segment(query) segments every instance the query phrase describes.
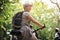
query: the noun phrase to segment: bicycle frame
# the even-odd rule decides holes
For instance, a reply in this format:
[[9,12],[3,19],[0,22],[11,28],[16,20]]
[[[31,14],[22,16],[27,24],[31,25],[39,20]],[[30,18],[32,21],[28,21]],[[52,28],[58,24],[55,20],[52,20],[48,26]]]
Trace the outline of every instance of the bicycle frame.
[[[10,40],[20,40],[17,38],[18,36],[17,35],[13,33],[12,35],[12,39]],[[38,30],[42,30],[42,28],[39,28],[35,30],[31,33],[37,32]],[[14,35],[15,36],[17,37],[15,39]],[[44,23],[44,27],[45,29],[45,25]],[[19,31],[18,32],[20,35]],[[17,33],[16,31],[15,33]]]

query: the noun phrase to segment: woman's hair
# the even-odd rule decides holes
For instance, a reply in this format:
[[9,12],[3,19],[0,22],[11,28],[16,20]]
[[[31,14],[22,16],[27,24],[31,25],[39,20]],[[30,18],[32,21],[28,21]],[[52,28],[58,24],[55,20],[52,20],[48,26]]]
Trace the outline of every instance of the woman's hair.
[[31,3],[26,3],[24,4],[23,5],[24,9],[29,6],[33,6],[32,5]]

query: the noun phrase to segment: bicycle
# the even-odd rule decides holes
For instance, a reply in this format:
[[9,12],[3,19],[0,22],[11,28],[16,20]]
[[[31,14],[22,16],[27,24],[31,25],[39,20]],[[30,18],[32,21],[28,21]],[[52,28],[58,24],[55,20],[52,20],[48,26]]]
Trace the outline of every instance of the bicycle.
[[[20,31],[18,30],[13,30],[9,33],[13,36],[9,39],[12,40],[19,40],[23,38],[23,37]],[[37,31],[42,29],[43,28],[39,28],[35,30],[31,33],[37,32]],[[44,27],[45,29],[45,25],[44,23]],[[20,36],[22,37],[19,37]]]

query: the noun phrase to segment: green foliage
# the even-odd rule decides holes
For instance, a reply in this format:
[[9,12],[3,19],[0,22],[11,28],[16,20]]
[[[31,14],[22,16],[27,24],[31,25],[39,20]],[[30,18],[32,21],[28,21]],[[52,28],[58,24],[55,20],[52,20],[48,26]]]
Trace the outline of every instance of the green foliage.
[[[40,2],[34,1],[34,3],[33,3],[33,8],[30,13],[36,20],[39,21],[41,24],[44,24],[45,23],[46,24],[46,28],[44,30],[38,31],[38,35],[39,35],[39,37],[41,37],[42,38],[42,40],[54,40],[54,33],[55,33],[54,30],[56,28],[57,25],[57,16],[54,14],[54,11],[55,11],[54,8],[51,8],[49,9],[47,8],[47,5],[42,2],[41,0]],[[4,31],[7,31],[8,29],[11,29],[13,27],[11,26],[11,20],[12,20],[12,17],[16,13],[23,10],[23,7],[21,3],[19,3],[19,0],[13,0],[13,1],[9,1],[9,0],[0,0],[0,5],[1,5],[0,7],[3,5],[3,10],[2,10],[0,8],[1,12],[3,13],[0,15],[0,29],[3,29]],[[36,25],[35,24],[31,23],[33,25],[33,29],[37,29],[39,27]],[[3,2],[3,1],[5,1]],[[4,3],[2,4],[2,3]]]

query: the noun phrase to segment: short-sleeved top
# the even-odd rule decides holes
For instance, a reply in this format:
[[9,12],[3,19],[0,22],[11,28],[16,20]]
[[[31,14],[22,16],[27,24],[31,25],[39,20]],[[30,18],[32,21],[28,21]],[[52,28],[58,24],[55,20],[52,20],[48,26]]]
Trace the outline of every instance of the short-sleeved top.
[[30,26],[30,21],[27,17],[30,15],[29,12],[23,12],[22,19],[22,26],[26,26],[24,25],[29,26]]

